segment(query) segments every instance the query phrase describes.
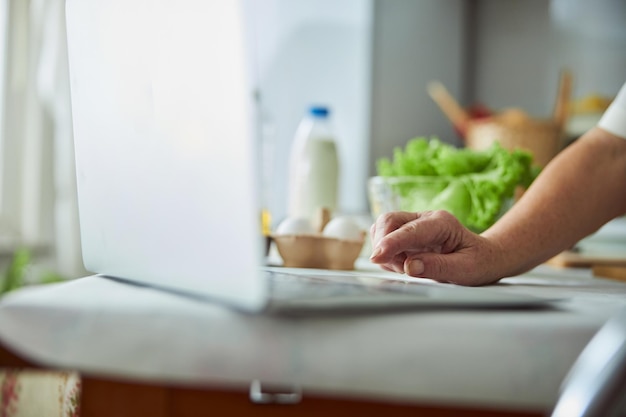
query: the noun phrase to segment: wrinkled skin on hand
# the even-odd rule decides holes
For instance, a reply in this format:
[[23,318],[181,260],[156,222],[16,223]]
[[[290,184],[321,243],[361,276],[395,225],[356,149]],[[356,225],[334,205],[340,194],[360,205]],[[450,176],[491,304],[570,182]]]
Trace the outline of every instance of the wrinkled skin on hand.
[[386,270],[399,273],[405,273],[410,276],[429,278],[438,281],[470,286],[484,285],[496,282],[500,277],[498,273],[497,262],[502,256],[496,244],[464,227],[453,215],[445,211],[429,211],[419,213],[393,212],[380,215],[370,230],[373,248],[370,260]]

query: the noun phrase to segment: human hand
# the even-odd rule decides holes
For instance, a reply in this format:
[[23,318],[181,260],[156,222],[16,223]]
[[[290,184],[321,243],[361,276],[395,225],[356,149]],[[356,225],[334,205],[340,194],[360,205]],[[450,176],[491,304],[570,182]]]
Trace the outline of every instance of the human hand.
[[373,263],[380,264],[383,269],[416,277],[425,277],[439,281],[473,286],[489,284],[498,280],[496,264],[499,258],[498,247],[491,241],[466,229],[451,213],[444,211],[431,211],[419,213],[397,212],[380,215],[370,230],[373,248],[373,252],[370,258]]

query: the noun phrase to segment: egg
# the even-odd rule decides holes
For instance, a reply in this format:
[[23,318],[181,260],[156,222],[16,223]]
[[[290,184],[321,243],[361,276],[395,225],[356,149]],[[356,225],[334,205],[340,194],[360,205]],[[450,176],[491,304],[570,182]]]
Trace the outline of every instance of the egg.
[[323,235],[326,237],[330,237],[345,240],[353,240],[360,241],[363,236],[363,231],[355,221],[349,217],[344,216],[340,216],[330,220],[323,230]]
[[314,234],[314,229],[311,223],[308,219],[299,217],[287,217],[279,224],[275,232],[275,235],[295,235]]

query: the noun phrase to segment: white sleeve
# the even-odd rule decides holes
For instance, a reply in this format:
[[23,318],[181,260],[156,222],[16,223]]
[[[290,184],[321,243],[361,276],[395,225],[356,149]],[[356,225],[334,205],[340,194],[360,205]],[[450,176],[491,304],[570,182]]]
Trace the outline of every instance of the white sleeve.
[[618,94],[604,114],[598,123],[598,126],[607,131],[615,135],[626,139],[626,82],[622,87]]

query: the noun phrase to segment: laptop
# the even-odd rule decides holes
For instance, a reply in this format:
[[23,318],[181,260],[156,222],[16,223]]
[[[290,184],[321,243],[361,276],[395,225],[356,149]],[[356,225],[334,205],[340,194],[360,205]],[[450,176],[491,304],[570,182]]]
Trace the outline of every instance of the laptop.
[[67,0],[66,15],[80,225],[84,265],[90,271],[113,279],[212,300],[248,312],[279,311],[346,310],[434,307],[544,307],[548,300],[487,290],[440,285],[379,285],[365,284],[351,273],[264,268],[257,180],[259,171],[254,94],[254,62],[243,2],[231,0]]

